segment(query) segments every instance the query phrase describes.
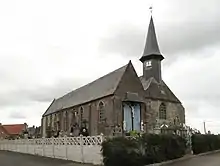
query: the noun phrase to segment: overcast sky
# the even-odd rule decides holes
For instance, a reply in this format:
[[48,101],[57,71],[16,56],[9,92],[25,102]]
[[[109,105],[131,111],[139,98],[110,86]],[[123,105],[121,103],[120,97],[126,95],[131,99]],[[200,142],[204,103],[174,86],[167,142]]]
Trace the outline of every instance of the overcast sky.
[[70,91],[118,68],[132,60],[138,75],[142,75],[142,64],[139,60],[143,51],[150,17],[149,6],[153,5],[153,15],[160,48],[164,56],[162,76],[164,80],[183,103],[186,110],[186,120],[188,125],[203,131],[203,120],[207,121],[207,130],[220,133],[220,78],[220,19],[219,0],[165,0],[138,0],[134,1],[124,0],[77,0],[58,0],[16,0],[0,0],[0,115],[0,123],[22,123],[26,122],[30,125],[40,125],[41,117],[52,100]]

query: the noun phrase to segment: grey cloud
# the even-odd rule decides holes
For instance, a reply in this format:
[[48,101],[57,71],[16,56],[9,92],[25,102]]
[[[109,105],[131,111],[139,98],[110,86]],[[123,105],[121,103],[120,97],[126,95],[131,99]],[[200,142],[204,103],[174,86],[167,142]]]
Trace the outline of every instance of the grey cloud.
[[[154,17],[157,36],[161,51],[166,57],[170,57],[178,54],[184,52],[189,52],[198,50],[202,48],[211,46],[220,43],[220,10],[218,10],[218,6],[220,6],[220,1],[212,0],[206,3],[202,1],[195,1],[198,3],[191,3],[191,1],[180,1],[176,0],[172,2],[175,7],[176,13],[170,16],[165,15],[172,18],[166,18],[162,21],[157,21],[157,17]],[[123,23],[111,29],[109,37],[102,38],[99,45],[101,52],[108,53],[118,53],[124,56],[130,56],[141,57],[142,53],[144,49],[145,39],[147,32],[147,28],[139,27],[128,23],[124,24]],[[205,10],[203,6],[209,6],[211,10]],[[206,11],[203,13],[201,12]]]
[[141,57],[145,41],[144,36],[145,36],[144,32],[139,29],[139,28],[132,25],[128,24],[124,26],[126,28],[119,27],[113,28],[114,30],[114,32],[110,32],[112,35],[110,37],[102,38],[99,45],[99,48],[101,52],[110,53],[119,53],[124,56],[137,56]]
[[41,102],[46,102],[51,101],[55,98],[58,98],[68,93],[77,88],[79,88],[83,81],[79,79],[80,80],[75,80],[69,79],[71,80],[63,80],[58,82],[52,86],[38,87],[38,89],[35,89],[31,91],[26,90],[26,97],[31,100]]
[[[218,57],[219,51],[214,50],[214,54],[212,49],[208,49],[207,51],[197,51],[197,53],[191,57],[184,57],[184,54],[181,55],[178,60],[173,63],[168,67],[164,69],[165,76],[164,78],[166,82],[183,103],[184,107],[185,107],[187,119],[193,124],[200,123],[199,121],[207,120],[211,119],[214,121],[220,120],[220,114],[219,109],[220,105],[219,100],[220,102],[220,93],[219,89],[220,79],[220,73],[219,75],[220,68],[218,64],[219,60],[219,55]],[[217,49],[220,45],[216,45]]]
[[9,116],[10,118],[15,119],[24,119],[27,117],[21,112],[23,111],[14,111],[16,112],[11,112],[11,114]]
[[192,23],[188,22],[183,25],[176,25],[171,28],[170,26],[170,32],[168,27],[165,29],[161,30],[161,40],[159,39],[161,44],[161,48],[163,52],[168,54],[171,55],[182,52],[189,52],[198,50],[202,48],[207,47],[218,44],[220,41],[220,22],[213,23],[215,22],[207,23],[211,25],[210,26],[206,26],[203,24],[207,24],[205,22],[201,23],[195,23],[197,22]]
[[203,118],[205,119],[209,117],[214,118],[219,118],[220,115],[219,112],[218,108],[220,107],[219,98],[210,97],[198,97],[198,96],[190,100],[187,96],[181,98],[184,103],[183,103],[185,107],[187,114],[192,118]]
[[79,87],[81,87],[80,86],[84,80],[82,79],[72,79],[68,80],[66,79],[64,80],[59,80],[55,83],[53,85],[47,86],[42,86],[34,87],[31,89],[24,87],[17,88],[16,90],[10,91],[3,95],[3,93],[0,97],[0,107],[8,106],[8,105],[12,106],[15,105],[17,106],[22,105],[29,102],[50,102],[55,98],[56,98],[60,97],[73,90]]
[[[208,27],[201,24],[202,23],[197,23],[191,24],[191,28],[188,27],[188,25],[176,25],[171,27],[169,26],[164,27],[164,29],[158,28],[157,34],[161,52],[166,55],[171,56],[182,52],[195,51],[199,49],[217,44],[220,42],[220,22],[217,24],[212,23],[211,22],[212,26]],[[99,47],[102,52],[109,53],[118,53],[124,56],[132,56],[141,57],[144,48],[146,32],[145,32],[137,27],[131,25],[125,31],[120,29],[115,29],[116,33],[113,33],[112,37],[104,38],[101,41]]]

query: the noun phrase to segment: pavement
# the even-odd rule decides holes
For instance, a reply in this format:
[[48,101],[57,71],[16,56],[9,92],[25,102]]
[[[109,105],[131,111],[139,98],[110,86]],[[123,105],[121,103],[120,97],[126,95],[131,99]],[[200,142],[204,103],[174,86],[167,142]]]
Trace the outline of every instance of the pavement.
[[0,151],[0,166],[93,166],[89,164],[83,164],[77,163],[71,162],[73,161],[62,160],[51,158],[44,157],[31,155],[19,153],[13,152],[4,151]]
[[163,165],[170,166],[220,166],[220,153],[212,153],[214,154],[209,154],[201,156],[196,157],[189,159],[176,162],[169,164],[165,164]]
[[[93,166],[89,164],[83,164],[72,162],[73,161],[61,160],[57,159],[31,155],[19,153],[4,151],[0,151],[0,166]],[[172,166],[220,166],[220,152],[217,153],[209,154],[208,154],[191,158],[189,159],[179,161],[172,163],[163,164],[161,165]]]

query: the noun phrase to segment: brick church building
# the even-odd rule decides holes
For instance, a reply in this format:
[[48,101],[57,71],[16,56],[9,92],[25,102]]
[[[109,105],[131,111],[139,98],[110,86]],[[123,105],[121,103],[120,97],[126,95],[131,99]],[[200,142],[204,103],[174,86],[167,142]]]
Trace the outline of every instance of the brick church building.
[[177,126],[182,126],[185,122],[185,111],[180,101],[169,88],[162,79],[161,67],[161,63],[164,58],[160,51],[156,36],[153,18],[151,17],[145,46],[142,57],[140,59],[143,65],[143,75],[139,77],[138,76],[131,62],[112,72],[94,81],[71,92],[57,99],[54,99],[48,108],[42,116],[42,137],[48,137],[59,134],[58,133],[75,136],[79,135],[80,131],[83,127],[87,129],[89,135],[97,135],[101,133],[105,135],[111,135],[127,133],[133,130],[151,133],[160,133],[164,127]]

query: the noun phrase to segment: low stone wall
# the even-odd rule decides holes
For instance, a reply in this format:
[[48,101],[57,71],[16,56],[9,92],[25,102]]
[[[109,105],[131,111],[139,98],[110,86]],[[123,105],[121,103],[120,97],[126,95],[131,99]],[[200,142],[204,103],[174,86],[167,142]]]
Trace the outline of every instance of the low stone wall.
[[95,136],[85,137],[82,136],[78,137],[68,137],[52,138],[30,139],[8,140],[0,140],[0,150],[4,150],[17,152],[30,154],[37,155],[54,158],[69,160],[82,163],[90,163],[95,165],[99,165],[102,164],[101,146],[100,146],[103,140],[103,136]]

